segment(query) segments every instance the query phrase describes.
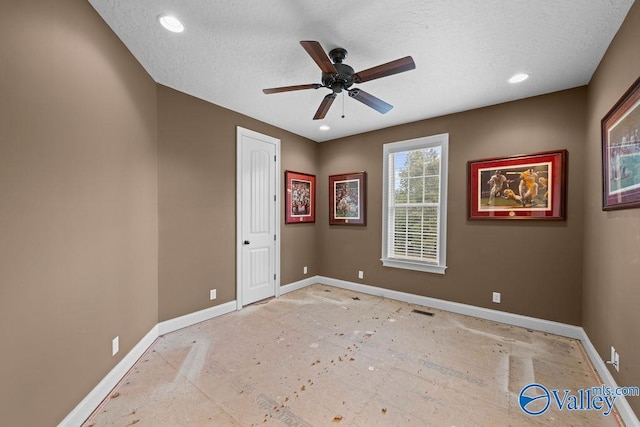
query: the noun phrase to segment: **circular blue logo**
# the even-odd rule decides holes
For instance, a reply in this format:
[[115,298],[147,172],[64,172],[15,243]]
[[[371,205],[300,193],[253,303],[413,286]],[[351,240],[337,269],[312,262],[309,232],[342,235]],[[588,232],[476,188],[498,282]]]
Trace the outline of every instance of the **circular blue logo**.
[[521,408],[526,414],[536,416],[543,414],[550,407],[551,398],[549,390],[541,384],[534,383],[526,386],[522,389],[519,395],[519,404]]

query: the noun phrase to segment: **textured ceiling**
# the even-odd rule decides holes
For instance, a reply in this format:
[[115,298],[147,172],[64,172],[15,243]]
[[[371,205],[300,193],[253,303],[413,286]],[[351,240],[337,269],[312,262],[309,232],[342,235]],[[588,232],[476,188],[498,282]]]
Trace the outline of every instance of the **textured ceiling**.
[[[156,82],[306,137],[318,142],[423,119],[575,87],[587,84],[634,0],[354,0],[350,1],[270,0],[218,1],[205,0],[88,0]],[[409,55],[416,63],[415,70],[355,85],[393,105],[393,109],[384,115],[347,96],[337,98],[323,121],[311,120],[324,96],[331,92],[324,88],[266,95],[261,92],[264,88],[321,82],[321,71],[299,43],[302,39],[319,41],[327,52],[338,46],[349,51],[345,62],[359,71]],[[157,19],[162,14],[172,14],[186,26],[183,33],[170,33],[160,26]],[[508,84],[506,79],[518,72],[528,72],[532,77],[517,85]],[[330,131],[319,131],[319,124],[329,124]]]

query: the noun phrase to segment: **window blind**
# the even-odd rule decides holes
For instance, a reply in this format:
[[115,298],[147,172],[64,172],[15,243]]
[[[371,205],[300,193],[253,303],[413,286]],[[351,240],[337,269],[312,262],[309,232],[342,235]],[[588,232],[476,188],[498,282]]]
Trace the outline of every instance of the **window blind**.
[[389,162],[389,176],[394,177],[388,190],[389,210],[387,217],[388,222],[389,238],[387,258],[392,258],[435,263],[439,263],[438,254],[439,208],[440,194],[440,147],[414,150],[393,153]]

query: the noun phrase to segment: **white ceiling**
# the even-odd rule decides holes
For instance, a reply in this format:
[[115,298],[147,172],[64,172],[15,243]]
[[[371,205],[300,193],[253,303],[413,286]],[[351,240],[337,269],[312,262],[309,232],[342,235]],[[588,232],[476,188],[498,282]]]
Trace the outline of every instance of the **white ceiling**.
[[[587,84],[632,4],[633,0],[334,0],[251,0],[229,1],[198,0],[88,0],[156,82],[306,137],[318,142],[461,111],[575,87]],[[393,109],[384,115],[347,96],[339,96],[322,122],[311,120],[324,96],[331,92],[324,88],[266,95],[261,92],[265,88],[321,82],[321,70],[300,45],[301,40],[319,41],[326,52],[338,46],[349,51],[345,63],[359,71],[409,55],[416,63],[415,70],[355,85],[393,105]],[[184,33],[170,33],[159,25],[158,16],[171,13],[185,25]],[[506,79],[518,72],[528,72],[532,77],[517,85],[508,84]],[[319,124],[327,124],[332,129],[324,132],[319,130]]]

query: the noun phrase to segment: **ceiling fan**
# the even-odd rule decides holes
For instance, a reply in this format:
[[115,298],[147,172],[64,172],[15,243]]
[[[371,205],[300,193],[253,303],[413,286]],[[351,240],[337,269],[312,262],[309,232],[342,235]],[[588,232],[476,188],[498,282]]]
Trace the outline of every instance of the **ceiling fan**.
[[331,89],[332,93],[325,96],[313,118],[315,120],[323,119],[331,106],[337,95],[344,90],[348,92],[349,96],[357,100],[383,114],[391,110],[393,106],[370,94],[358,88],[350,88],[353,85],[415,69],[415,64],[411,56],[406,57],[364,70],[356,73],[353,68],[343,62],[347,55],[347,51],[342,48],[332,49],[327,55],[318,41],[301,41],[300,43],[307,52],[320,68],[322,72],[321,83],[308,84],[262,89],[265,94],[311,89],[317,89],[323,87]]

